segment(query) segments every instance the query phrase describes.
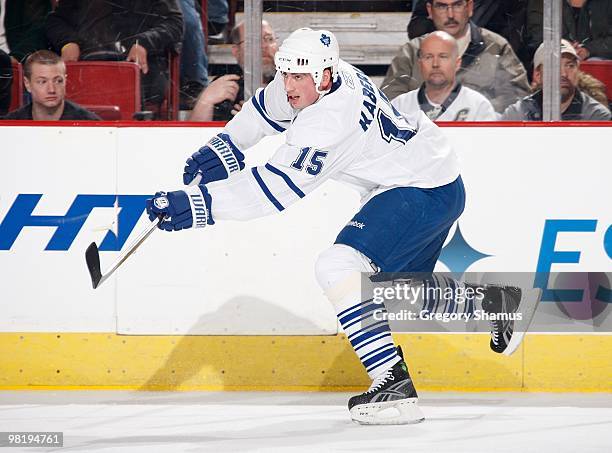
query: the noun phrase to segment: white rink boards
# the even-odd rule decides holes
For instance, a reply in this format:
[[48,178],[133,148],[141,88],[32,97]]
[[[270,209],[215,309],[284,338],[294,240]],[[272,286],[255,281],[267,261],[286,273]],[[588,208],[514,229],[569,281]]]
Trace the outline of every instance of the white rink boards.
[[[336,235],[360,206],[356,192],[331,181],[283,214],[250,222],[221,222],[213,228],[169,234],[155,233],[112,279],[93,292],[82,257],[88,244],[114,238],[113,232],[132,239],[146,225],[143,198],[159,189],[180,189],[183,160],[220,129],[197,127],[47,127],[37,128],[5,126],[1,130],[3,142],[13,145],[3,153],[3,164],[0,168],[0,222],[10,226],[0,258],[4,296],[0,300],[0,332],[114,332],[126,334],[324,335],[338,332],[334,313],[315,281],[313,268],[317,255],[332,244]],[[612,143],[612,127],[444,127],[461,158],[462,175],[467,189],[467,206],[458,223],[469,247],[488,256],[469,265],[468,272],[535,272],[542,256],[550,257],[555,251],[545,248],[545,225],[551,221],[591,222],[590,231],[562,231],[555,237],[555,250],[580,251],[579,263],[553,263],[549,271],[604,272],[612,269],[612,228],[612,211],[610,207],[612,154],[605,144]],[[246,153],[249,165],[263,163],[284,138],[276,135]],[[65,225],[24,225],[36,218],[35,222],[50,223],[52,217],[66,218]],[[115,259],[119,251],[102,251],[103,268]],[[128,197],[142,197],[128,205]],[[437,270],[449,270],[441,262]]]

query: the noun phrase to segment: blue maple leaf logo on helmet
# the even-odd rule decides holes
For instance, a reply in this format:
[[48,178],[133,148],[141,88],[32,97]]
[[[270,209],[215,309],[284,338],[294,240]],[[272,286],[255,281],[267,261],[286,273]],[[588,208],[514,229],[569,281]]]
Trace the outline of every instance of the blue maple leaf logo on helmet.
[[325,34],[322,34],[320,40],[324,46],[329,47],[331,43],[331,38]]

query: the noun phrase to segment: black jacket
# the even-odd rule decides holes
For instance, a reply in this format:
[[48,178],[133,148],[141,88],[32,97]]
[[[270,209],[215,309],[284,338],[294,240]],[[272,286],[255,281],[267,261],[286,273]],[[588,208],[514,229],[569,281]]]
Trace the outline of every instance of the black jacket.
[[11,101],[12,73],[12,69],[10,57],[5,52],[0,49],[0,116],[4,114],[8,111]]
[[22,63],[26,56],[37,50],[47,49],[48,45],[45,33],[45,22],[47,15],[51,10],[51,0],[6,0],[5,7],[6,8],[4,20],[4,24],[7,42],[10,50],[10,55]]
[[[74,121],[83,120],[102,120],[99,116],[70,101],[66,100],[65,99],[64,110],[59,120],[70,120]],[[2,119],[11,120],[32,120],[32,102],[23,107],[8,114]]]
[[244,75],[242,70],[239,66],[235,71],[229,72],[229,74],[233,73],[241,77],[237,82],[239,87],[238,92],[234,100],[225,100],[219,104],[215,104],[213,114],[213,121],[230,121],[234,116],[231,112],[233,109],[235,104],[244,99]]
[[95,0],[61,0],[54,12],[48,16],[46,27],[47,35],[55,50],[60,53],[63,46],[72,41],[79,45],[83,57],[92,52],[103,51],[119,51],[128,52],[136,42],[146,48],[148,56],[166,55],[169,49],[179,50],[182,41],[183,25],[181,9],[176,0]]
[[[590,56],[606,59],[612,59],[612,0],[587,0],[575,19],[573,8],[567,1],[563,0],[562,19],[562,37],[570,42],[577,41],[590,51]],[[529,0],[527,16],[527,44],[531,56],[543,40],[543,0]]]

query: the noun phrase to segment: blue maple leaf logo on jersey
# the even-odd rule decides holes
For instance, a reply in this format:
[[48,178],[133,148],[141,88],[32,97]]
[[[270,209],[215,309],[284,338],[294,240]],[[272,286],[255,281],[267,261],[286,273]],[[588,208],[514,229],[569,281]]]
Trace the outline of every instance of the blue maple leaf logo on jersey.
[[331,43],[331,38],[325,34],[322,34],[320,40],[324,46],[329,47]]

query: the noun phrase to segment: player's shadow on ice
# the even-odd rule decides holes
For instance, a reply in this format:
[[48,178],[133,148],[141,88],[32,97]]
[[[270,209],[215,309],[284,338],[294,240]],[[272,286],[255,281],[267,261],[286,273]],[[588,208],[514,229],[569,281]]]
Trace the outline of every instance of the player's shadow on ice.
[[[347,387],[366,388],[369,382],[366,374],[345,337],[337,338],[333,335],[320,335],[320,328],[310,321],[263,300],[245,296],[231,299],[214,312],[200,317],[187,334],[180,337],[163,364],[138,390],[152,390],[202,389],[211,390],[257,390],[280,386],[286,390],[331,390],[346,391]],[[232,332],[223,327],[229,322],[254,326],[253,335],[242,335],[239,342],[228,336]],[[301,337],[278,334],[273,332],[283,332],[283,326],[291,326],[291,329],[303,333]],[[256,331],[271,332],[271,335],[256,335]],[[201,332],[213,332],[217,335],[202,335]]]

